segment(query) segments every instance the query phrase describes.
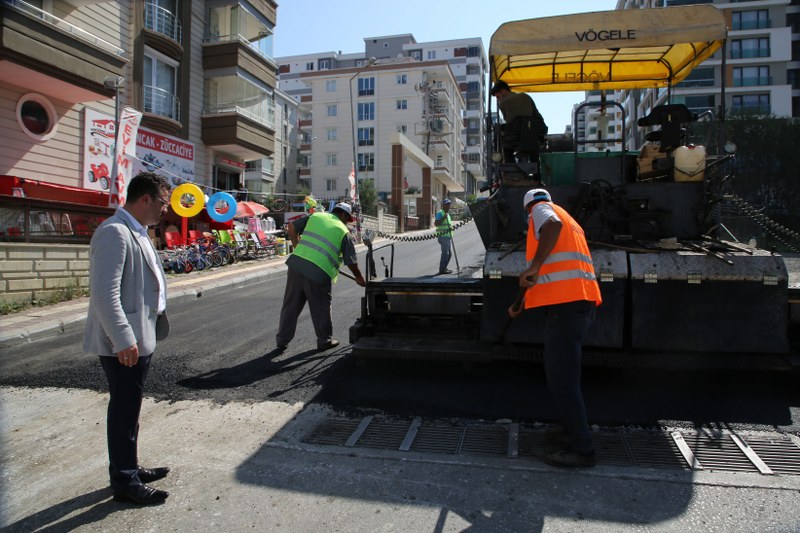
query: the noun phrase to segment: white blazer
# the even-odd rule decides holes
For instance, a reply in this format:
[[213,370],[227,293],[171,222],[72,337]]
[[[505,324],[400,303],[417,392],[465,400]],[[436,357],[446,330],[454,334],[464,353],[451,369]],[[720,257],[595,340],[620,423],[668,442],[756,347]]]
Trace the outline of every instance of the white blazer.
[[84,351],[102,356],[114,356],[118,352],[137,343],[140,356],[150,355],[155,351],[157,336],[156,332],[158,321],[159,340],[165,337],[169,327],[165,312],[158,316],[159,292],[158,276],[162,278],[164,289],[168,284],[161,264],[154,264],[143,248],[152,245],[149,239],[135,232],[126,217],[118,212],[98,226],[90,242],[90,300],[83,344]]

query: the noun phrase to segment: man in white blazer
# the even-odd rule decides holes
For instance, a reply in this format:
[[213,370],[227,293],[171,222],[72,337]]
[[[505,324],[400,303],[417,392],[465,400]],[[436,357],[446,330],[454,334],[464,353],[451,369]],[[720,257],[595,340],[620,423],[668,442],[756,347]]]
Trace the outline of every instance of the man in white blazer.
[[84,351],[98,355],[108,380],[110,396],[107,417],[107,431],[110,481],[115,500],[127,501],[142,505],[160,503],[168,497],[168,492],[145,485],[168,475],[169,468],[163,467],[149,469],[139,466],[137,446],[139,417],[145,380],[156,341],[166,337],[169,327],[165,311],[167,283],[162,266],[147,233],[147,226],[157,224],[169,204],[170,189],[166,178],[144,171],[132,179],[128,186],[126,203],[98,227],[90,242],[90,301],[84,336]]

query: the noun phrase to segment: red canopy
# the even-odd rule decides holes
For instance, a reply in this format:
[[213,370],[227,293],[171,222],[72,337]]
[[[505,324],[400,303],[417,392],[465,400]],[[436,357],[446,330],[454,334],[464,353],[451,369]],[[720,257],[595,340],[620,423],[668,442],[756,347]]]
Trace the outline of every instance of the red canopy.
[[45,182],[32,179],[6,175],[1,175],[0,180],[0,194],[13,195],[13,189],[18,188],[24,192],[25,197],[30,198],[104,207],[108,207],[109,194],[105,192]]

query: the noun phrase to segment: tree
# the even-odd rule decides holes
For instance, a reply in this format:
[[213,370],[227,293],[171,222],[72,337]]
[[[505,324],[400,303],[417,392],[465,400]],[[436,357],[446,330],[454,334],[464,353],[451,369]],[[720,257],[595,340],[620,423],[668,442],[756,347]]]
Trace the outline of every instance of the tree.
[[377,207],[377,193],[372,179],[360,179],[358,183],[358,191],[362,213],[374,214]]

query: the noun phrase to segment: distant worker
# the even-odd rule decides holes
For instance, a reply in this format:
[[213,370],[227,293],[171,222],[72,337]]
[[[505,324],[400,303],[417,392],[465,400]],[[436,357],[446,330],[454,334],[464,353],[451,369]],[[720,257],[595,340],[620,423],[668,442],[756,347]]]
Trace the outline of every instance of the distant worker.
[[[526,289],[524,300],[524,309],[542,307],[545,314],[544,363],[548,387],[560,414],[568,444],[565,449],[546,455],[545,462],[554,466],[573,467],[595,466],[596,460],[581,387],[582,343],[602,300],[589,249],[582,228],[564,209],[552,202],[550,194],[545,189],[532,189],[525,194],[523,202],[528,218],[526,256],[529,266],[519,277],[519,286]],[[514,318],[523,312],[512,305],[508,315]]]
[[514,152],[530,155],[533,160],[533,153],[538,160],[538,143],[543,142],[548,129],[532,98],[526,93],[513,93],[506,82],[501,80],[496,82],[491,90],[491,94],[496,97],[500,109],[506,124],[500,128],[503,135],[502,147],[505,162],[514,162]]
[[286,262],[288,272],[276,343],[278,349],[284,350],[295,335],[298,317],[307,301],[315,331],[318,351],[323,351],[340,345],[332,336],[333,329],[331,314],[332,284],[337,279],[342,261],[351,270],[360,286],[366,285],[357,263],[356,250],[346,224],[353,221],[351,206],[346,203],[335,204],[331,213],[319,212],[302,217],[288,224],[288,235],[295,249]]
[[451,205],[451,199],[444,199],[442,203],[442,209],[435,214],[434,226],[438,228],[437,232],[438,240],[441,250],[441,254],[438,274],[449,274],[453,272],[447,268],[452,255],[452,224],[449,212]]
[[244,183],[242,183],[239,188],[237,193],[236,200],[237,201],[247,201],[249,192]]

